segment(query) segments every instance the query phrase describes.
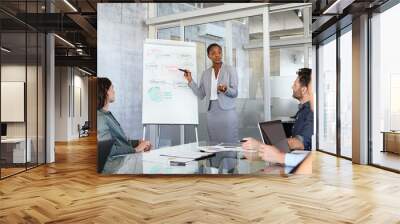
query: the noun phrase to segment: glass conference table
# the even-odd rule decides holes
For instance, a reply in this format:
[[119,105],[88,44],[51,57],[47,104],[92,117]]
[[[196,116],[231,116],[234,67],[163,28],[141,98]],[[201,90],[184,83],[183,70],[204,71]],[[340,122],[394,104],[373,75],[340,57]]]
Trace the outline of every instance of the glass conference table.
[[[117,168],[115,174],[167,174],[189,175],[194,174],[214,174],[218,175],[247,174],[254,174],[258,175],[267,174],[283,174],[285,175],[295,173],[303,163],[310,164],[309,152],[305,153],[304,160],[295,167],[291,167],[267,162],[263,161],[257,156],[258,152],[244,152],[243,150],[231,151],[226,151],[216,152],[193,161],[188,162],[183,165],[177,165],[170,161],[177,161],[176,157],[171,156],[171,152],[176,153],[173,155],[179,155],[181,151],[183,155],[201,152],[202,146],[207,145],[203,143],[192,143],[150,150],[149,152],[129,154],[113,157],[112,166]],[[305,165],[301,173],[311,173],[311,165]]]

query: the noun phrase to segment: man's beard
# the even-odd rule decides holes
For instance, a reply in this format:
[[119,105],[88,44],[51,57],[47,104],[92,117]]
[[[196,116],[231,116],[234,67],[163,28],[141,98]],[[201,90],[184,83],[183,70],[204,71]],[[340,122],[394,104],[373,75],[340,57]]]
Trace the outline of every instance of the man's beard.
[[299,95],[302,95],[300,94],[296,94],[296,92],[293,92],[292,97],[298,100],[299,100],[303,97]]

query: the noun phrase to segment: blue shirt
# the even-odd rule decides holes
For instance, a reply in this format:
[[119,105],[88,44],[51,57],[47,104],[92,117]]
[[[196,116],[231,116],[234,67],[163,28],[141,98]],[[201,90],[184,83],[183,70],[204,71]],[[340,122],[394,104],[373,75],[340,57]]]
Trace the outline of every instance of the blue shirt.
[[295,116],[295,122],[292,129],[292,137],[296,137],[297,138],[302,142],[304,146],[304,150],[311,150],[312,144],[312,139],[314,124],[313,126],[314,118],[313,111],[311,110],[311,106],[309,101],[303,104],[299,104],[299,109]]

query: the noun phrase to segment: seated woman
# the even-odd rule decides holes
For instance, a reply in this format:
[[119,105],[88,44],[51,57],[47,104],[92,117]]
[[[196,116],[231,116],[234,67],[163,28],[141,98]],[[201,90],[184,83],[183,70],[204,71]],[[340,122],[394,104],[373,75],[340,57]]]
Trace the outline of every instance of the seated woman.
[[114,140],[110,153],[104,166],[103,173],[114,173],[116,167],[113,166],[113,157],[118,155],[122,155],[131,153],[135,153],[147,151],[151,149],[151,145],[149,141],[135,140],[132,141],[128,139],[119,123],[112,114],[109,110],[109,104],[115,101],[115,94],[113,86],[111,82],[108,78],[97,78],[97,139],[99,142],[109,140]]

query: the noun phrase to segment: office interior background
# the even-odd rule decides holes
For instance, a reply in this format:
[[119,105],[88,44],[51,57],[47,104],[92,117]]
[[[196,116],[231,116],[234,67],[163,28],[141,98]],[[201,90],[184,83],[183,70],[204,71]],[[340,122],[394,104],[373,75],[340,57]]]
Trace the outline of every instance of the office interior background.
[[[316,107],[316,124],[312,147],[348,159],[352,159],[352,40],[352,22],[348,15],[340,19],[343,24],[340,30],[334,31],[326,25],[317,28],[318,17],[312,15],[321,4],[294,6],[271,6],[268,18],[270,26],[268,35],[264,35],[265,24],[261,4],[257,7],[243,5],[240,13],[247,16],[229,13],[236,8],[229,8],[222,3],[164,4],[120,4],[116,3],[100,4],[96,15],[88,13],[84,18],[99,26],[99,53],[97,58],[97,42],[90,38],[90,24],[83,28],[75,24],[70,17],[61,20],[64,24],[43,25],[43,18],[33,16],[46,13],[45,1],[4,1],[2,14],[6,23],[2,23],[2,83],[25,83],[26,101],[23,106],[21,118],[18,122],[2,120],[2,128],[6,136],[18,140],[15,144],[3,144],[2,177],[28,169],[45,161],[46,87],[54,87],[54,136],[48,139],[49,148],[56,141],[66,141],[78,138],[78,126],[90,120],[91,130],[95,130],[95,102],[89,98],[94,97],[94,78],[98,67],[99,73],[111,78],[117,87],[117,92],[124,93],[123,99],[135,99],[127,103],[118,100],[113,108],[117,117],[123,121],[123,125],[132,138],[139,138],[142,132],[141,115],[141,89],[131,89],[123,82],[122,77],[140,85],[141,64],[137,55],[141,50],[140,43],[129,40],[150,38],[180,40],[196,42],[198,55],[198,72],[203,71],[210,63],[205,54],[207,45],[214,42],[222,44],[225,62],[235,66],[240,76],[239,96],[237,102],[237,110],[240,120],[239,136],[258,136],[257,122],[270,119],[288,120],[297,111],[297,101],[291,98],[291,84],[296,76],[295,71],[302,67],[311,67],[314,71],[313,75]],[[397,48],[395,41],[396,33],[390,29],[396,19],[398,5],[371,15],[370,20],[370,47],[370,82],[367,86],[370,90],[368,116],[368,138],[369,146],[366,163],[399,170],[398,155],[384,150],[384,131],[399,130],[399,106],[394,96],[399,92],[397,72],[393,55]],[[147,131],[153,144],[159,147],[194,141],[194,127],[165,126],[151,128]],[[221,13],[213,17],[203,13],[197,20],[193,14],[181,19],[182,13],[208,7],[220,7]],[[200,121],[199,140],[206,140],[207,136],[205,127],[206,107],[200,101],[199,112]],[[14,147],[20,148],[20,156],[29,155],[18,166],[10,162],[10,151]],[[54,12],[75,11],[63,2],[51,5]],[[53,85],[46,85],[46,76],[54,68]],[[3,99],[3,117],[13,113]],[[117,22],[131,17],[136,16],[132,26]],[[269,39],[270,51],[264,50],[265,38]],[[46,37],[45,32],[60,30],[52,37]],[[124,60],[109,60],[110,54],[104,52],[113,52],[113,58],[124,58]],[[97,5],[83,4],[90,12]],[[54,54],[54,65],[45,61]],[[119,18],[114,18],[117,10],[124,10]],[[48,162],[55,156],[48,149]],[[154,17],[145,24],[145,20],[152,12]],[[101,41],[109,38],[120,38],[116,41]],[[314,40],[311,46],[311,34],[314,28]],[[8,94],[3,86],[3,98]],[[20,102],[25,101],[25,96],[20,95]],[[137,35],[123,35],[128,31]],[[313,21],[312,26],[303,26]],[[18,11],[18,17],[12,15]],[[123,43],[128,44],[126,49]]]
[[[132,63],[140,56],[139,43],[131,41],[135,38],[151,38],[193,41],[197,46],[197,60],[199,72],[210,65],[205,53],[208,44],[215,41],[223,46],[224,60],[236,67],[240,76],[240,93],[237,101],[240,120],[239,135],[258,135],[257,122],[261,120],[285,119],[296,113],[297,103],[291,97],[291,83],[296,77],[295,71],[302,67],[312,67],[315,110],[315,124],[313,146],[318,159],[312,170],[322,180],[309,180],[309,186],[317,182],[338,194],[341,189],[347,197],[357,197],[357,193],[348,193],[350,185],[374,196],[366,200],[384,200],[372,206],[382,206],[387,198],[379,195],[388,189],[396,189],[396,179],[400,170],[399,134],[395,131],[400,129],[400,104],[396,97],[400,92],[400,69],[395,56],[400,50],[400,32],[396,29],[400,16],[400,4],[394,0],[363,1],[317,0],[300,3],[267,5],[263,3],[250,7],[253,3],[246,3],[241,10],[233,10],[238,6],[232,3],[124,3],[120,1],[99,1],[1,0],[0,7],[1,122],[3,139],[0,148],[0,185],[6,190],[9,183],[18,184],[41,175],[42,169],[59,174],[51,169],[71,172],[70,179],[77,178],[73,166],[92,171],[83,174],[96,180],[95,163],[96,98],[95,89],[96,76],[109,76],[117,87],[117,96],[123,92],[129,102],[116,102],[112,109],[130,137],[140,137],[142,131],[141,116],[133,117],[127,113],[140,114],[141,89],[128,89],[123,82],[140,83],[141,71],[140,63]],[[159,128],[154,126],[147,133],[154,145],[159,147],[194,141],[194,130],[190,127],[163,126]],[[381,216],[389,217],[379,221],[398,222],[399,215],[389,210],[397,207],[394,201],[394,205],[373,211],[372,219]],[[334,221],[357,222],[356,215],[346,214]],[[89,125],[89,137],[80,138],[80,130],[87,120]],[[199,109],[200,124],[205,122],[205,107],[201,101]],[[362,183],[342,182],[347,176],[364,179]],[[199,125],[199,139],[206,138],[206,128]],[[206,15],[211,10],[217,11],[216,15]],[[109,58],[121,58],[109,62]],[[161,141],[155,142],[159,134]],[[87,164],[79,167],[78,162]],[[71,164],[69,158],[75,159]],[[374,185],[376,180],[380,186]]]
[[[87,122],[91,123],[90,128],[94,131],[96,127],[95,116],[96,91],[95,75],[96,63],[93,54],[96,41],[84,36],[82,28],[66,15],[64,20],[59,13],[65,10],[70,11],[69,5],[58,1],[38,1],[2,1],[0,14],[1,58],[1,128],[2,142],[0,146],[1,163],[0,168],[0,175],[2,179],[38,166],[55,161],[54,142],[64,142],[79,139],[79,129]],[[55,16],[50,19],[44,15],[51,12]],[[47,33],[56,32],[52,36]],[[74,39],[68,41],[68,37]]]

